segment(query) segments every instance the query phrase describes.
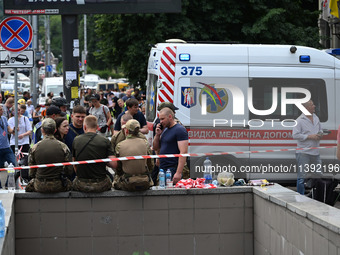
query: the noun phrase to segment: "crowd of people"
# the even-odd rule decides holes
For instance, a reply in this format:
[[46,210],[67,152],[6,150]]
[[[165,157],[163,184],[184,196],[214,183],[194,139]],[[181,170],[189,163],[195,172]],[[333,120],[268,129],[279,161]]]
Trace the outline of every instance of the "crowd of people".
[[[131,191],[140,190],[145,190],[158,183],[158,177],[159,169],[170,169],[174,185],[183,178],[189,178],[189,171],[185,157],[161,158],[156,160],[144,159],[121,161],[117,161],[113,158],[155,154],[186,154],[188,150],[188,132],[175,117],[177,107],[167,101],[157,106],[158,117],[153,124],[153,145],[149,144],[146,137],[149,131],[145,115],[144,95],[137,89],[124,91],[101,91],[97,94],[89,88],[85,94],[81,91],[79,100],[72,109],[71,115],[68,111],[69,104],[63,96],[55,97],[52,92],[49,93],[44,105],[33,106],[28,92],[24,93],[22,97],[16,103],[11,95],[5,98],[0,93],[0,168],[4,167],[5,162],[15,165],[20,158],[27,158],[20,163],[32,165],[73,161],[82,161],[109,158],[113,159],[107,163],[85,164],[74,166],[61,166],[42,168],[32,168],[20,176],[26,176],[28,184],[25,191],[50,192],[56,192],[72,190],[87,192],[103,192],[113,188]],[[323,135],[323,131],[312,100],[303,105],[312,115],[303,114],[296,120],[297,124],[293,129],[293,138],[297,140],[297,148],[296,155],[298,171],[297,178],[297,191],[301,194],[305,194],[306,172],[306,167],[322,164],[319,149],[305,149],[319,147]],[[319,183],[326,187],[325,181],[321,182],[318,177],[313,176],[313,188]],[[15,128],[14,104],[18,103],[17,122],[19,127]],[[340,160],[340,136],[338,131],[338,145],[337,156]],[[16,132],[18,137],[18,149],[15,148],[15,136]]]
[[[170,167],[173,174],[173,183],[177,182],[182,178],[186,160],[185,158],[166,158],[155,161],[150,159],[141,159],[125,161],[115,161],[114,158],[119,157],[146,155],[150,155],[154,153],[187,153],[188,145],[188,135],[186,130],[175,118],[175,107],[170,103],[164,103],[159,106],[160,116],[156,130],[155,141],[153,145],[156,149],[152,149],[146,138],[149,131],[145,116],[144,95],[137,89],[117,91],[101,91],[97,94],[89,88],[85,93],[81,90],[79,99],[69,113],[69,104],[63,96],[55,97],[52,92],[49,92],[44,105],[33,106],[28,91],[16,102],[12,96],[5,99],[0,96],[0,130],[1,134],[0,143],[0,168],[4,167],[5,162],[16,165],[20,153],[26,155],[28,165],[34,165],[111,158],[112,160],[107,163],[83,164],[71,166],[59,166],[43,168],[30,168],[26,175],[21,173],[27,183],[26,192],[38,192],[47,193],[73,190],[84,192],[101,192],[111,190],[112,188],[130,191],[148,190],[152,185],[157,185],[159,166]],[[14,103],[18,104],[18,128],[15,129]],[[15,135],[16,131],[18,135],[18,151],[15,151]]]

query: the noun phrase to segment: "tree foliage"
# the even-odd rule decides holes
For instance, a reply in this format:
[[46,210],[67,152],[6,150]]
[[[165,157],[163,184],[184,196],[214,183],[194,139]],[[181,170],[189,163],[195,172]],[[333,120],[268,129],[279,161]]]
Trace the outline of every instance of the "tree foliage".
[[178,38],[188,41],[223,41],[239,43],[284,44],[292,44],[319,47],[319,40],[317,19],[319,14],[317,2],[310,0],[249,0],[245,1],[231,0],[182,0],[182,12],[177,14],[141,14],[119,15],[95,15],[95,36],[91,39],[96,41],[95,62],[106,68],[110,68],[122,65],[125,75],[134,83],[144,84],[146,79],[146,70],[150,45],[171,38]]

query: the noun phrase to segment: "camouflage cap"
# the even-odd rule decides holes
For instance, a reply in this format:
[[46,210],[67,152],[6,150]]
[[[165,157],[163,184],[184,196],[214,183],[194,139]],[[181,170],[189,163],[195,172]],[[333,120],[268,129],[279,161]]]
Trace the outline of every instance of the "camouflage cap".
[[135,128],[140,128],[140,124],[137,120],[133,119],[129,120],[125,125],[125,128],[130,131],[133,132],[137,129]]
[[174,112],[176,112],[174,111],[180,109],[178,108],[177,107],[172,104],[174,103],[168,102],[164,102],[160,104],[159,104],[157,108],[158,112],[159,111],[166,107],[169,108]]
[[56,129],[56,125],[55,121],[51,118],[45,118],[42,122],[42,126],[40,126],[44,129],[48,129],[53,130],[51,129]]

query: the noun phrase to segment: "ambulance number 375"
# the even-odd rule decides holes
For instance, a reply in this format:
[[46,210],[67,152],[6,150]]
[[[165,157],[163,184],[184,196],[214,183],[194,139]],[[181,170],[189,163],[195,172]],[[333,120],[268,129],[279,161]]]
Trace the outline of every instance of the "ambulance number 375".
[[202,72],[202,67],[200,66],[194,67],[196,66],[190,66],[188,67],[184,66],[180,68],[182,69],[181,74],[184,75],[195,75],[199,76],[202,75],[203,71]]

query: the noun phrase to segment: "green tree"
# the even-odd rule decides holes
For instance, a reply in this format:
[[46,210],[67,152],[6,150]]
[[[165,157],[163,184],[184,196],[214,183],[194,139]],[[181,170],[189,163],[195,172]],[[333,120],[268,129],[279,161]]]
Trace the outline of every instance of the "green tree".
[[178,38],[188,41],[221,41],[241,43],[258,43],[291,44],[319,47],[318,40],[318,7],[316,1],[308,0],[304,1],[298,0],[250,0],[246,1],[228,0],[182,0],[182,12],[177,14],[142,14],[120,15],[95,15],[95,31],[96,51],[94,55],[106,69],[122,65],[124,72],[133,84],[145,85],[147,62],[150,48],[149,44],[154,44],[170,38]]
[[[62,35],[61,20],[61,16],[59,15],[51,15],[49,16],[50,20],[50,40],[51,46],[50,44],[51,51],[54,55],[54,57],[59,59],[59,62],[62,58]],[[46,16],[38,16],[39,24],[39,34],[38,36],[44,50],[48,50],[45,47],[46,40],[45,33],[45,26]]]

